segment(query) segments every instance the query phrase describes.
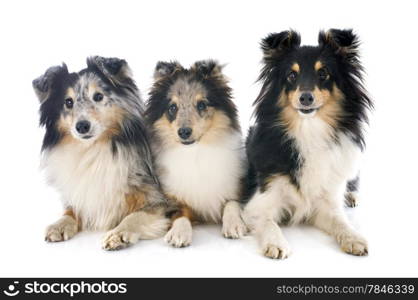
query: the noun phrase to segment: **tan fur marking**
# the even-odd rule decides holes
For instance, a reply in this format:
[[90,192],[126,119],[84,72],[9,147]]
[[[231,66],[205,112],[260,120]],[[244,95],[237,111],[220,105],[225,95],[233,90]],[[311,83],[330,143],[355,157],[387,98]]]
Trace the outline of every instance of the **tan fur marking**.
[[128,210],[128,214],[135,212],[139,210],[144,206],[146,201],[146,197],[145,193],[141,191],[138,191],[130,194],[126,194],[125,199],[127,206]]
[[203,95],[201,93],[197,93],[199,94],[196,94],[195,99],[194,99],[196,103],[202,100],[203,100]]
[[64,98],[72,98],[74,101],[75,97],[75,94],[74,89],[70,87],[71,88],[68,88],[66,92],[66,97]]
[[193,221],[193,214],[192,209],[187,206],[186,207],[185,205],[181,207],[180,211],[180,215],[176,218],[175,219],[179,218],[180,217],[185,217],[189,219],[191,221]]
[[230,128],[231,123],[230,119],[221,111],[214,110],[214,112],[212,116],[208,121],[209,125],[206,131],[202,137],[199,143],[203,143],[210,144],[220,140],[218,139],[227,132],[230,132],[231,128],[231,126]]
[[314,93],[315,97],[319,96],[323,99],[323,103],[321,109],[317,113],[318,117],[319,117],[325,122],[334,128],[337,124],[338,118],[342,115],[341,103],[340,103],[343,97],[342,93],[335,84],[334,84],[332,93],[327,90],[323,90],[315,89]]
[[291,132],[293,132],[296,128],[297,127],[300,120],[300,117],[292,102],[293,99],[298,98],[299,93],[299,89],[298,89],[294,91],[290,91],[286,96],[285,90],[284,92],[283,90],[279,97],[278,104],[283,110],[282,109],[282,114],[280,116],[280,122]]
[[106,123],[107,130],[103,132],[101,136],[98,140],[98,141],[107,142],[114,136],[119,134],[121,130],[121,123],[124,118],[125,114],[124,110],[116,106],[114,106],[110,109],[108,109],[103,113],[97,115],[93,114],[94,117],[98,116],[101,123],[102,121],[105,125]]
[[162,143],[167,144],[165,145],[175,144],[177,140],[176,134],[177,134],[173,128],[172,125],[167,118],[165,114],[161,117],[161,118],[154,123],[153,128],[155,132],[157,132],[160,138]]
[[291,68],[291,70],[293,70],[295,72],[299,73],[300,71],[300,67],[298,63],[294,63]]
[[315,71],[317,71],[323,67],[323,65],[321,61],[317,61],[314,66]]
[[69,118],[65,118],[62,116],[61,116],[57,123],[58,130],[63,138],[61,141],[61,143],[69,142],[71,141],[75,139],[71,136],[70,122]]
[[78,230],[81,230],[82,228],[82,224],[81,219],[76,216],[73,210],[74,209],[68,208],[64,210],[63,216],[68,216],[74,219],[75,221],[76,219]]
[[72,209],[69,208],[65,210],[63,214],[65,216],[69,216],[75,219],[76,219],[75,213],[74,213]]
[[[315,99],[316,106],[322,107],[317,111],[317,115],[315,116],[320,118],[332,127],[335,127],[339,117],[342,113],[340,101],[343,97],[342,93],[334,83],[332,92],[325,89],[320,90],[316,86],[313,92]],[[296,108],[298,105],[300,93],[299,88],[294,91],[290,91],[287,95],[284,91],[280,94],[277,104],[283,109],[279,121],[286,126],[289,132],[294,132],[299,126],[301,118]]]
[[178,103],[180,99],[179,98],[177,95],[172,95],[171,99],[171,103],[176,103],[177,104]]
[[184,217],[188,218],[191,222],[196,221],[196,219],[193,212],[191,208],[184,203],[185,202],[172,195],[166,195],[166,197],[172,201],[172,202],[177,203],[179,207],[175,214],[174,213],[171,217],[172,222],[173,221],[179,218]]
[[94,81],[90,82],[89,81],[88,90],[90,96],[94,96],[92,95],[96,92],[102,92],[98,87],[96,82]]

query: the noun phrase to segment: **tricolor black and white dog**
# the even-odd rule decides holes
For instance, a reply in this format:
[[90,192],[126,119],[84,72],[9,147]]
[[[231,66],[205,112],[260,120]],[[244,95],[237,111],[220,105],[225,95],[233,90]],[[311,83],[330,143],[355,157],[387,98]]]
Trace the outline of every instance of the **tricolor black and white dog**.
[[250,131],[247,141],[247,152],[253,177],[254,193],[246,207],[243,216],[247,224],[259,240],[264,256],[282,259],[290,255],[290,248],[278,224],[308,223],[334,236],[344,252],[356,255],[365,255],[369,252],[366,240],[349,224],[343,211],[344,198],[354,204],[358,170],[357,161],[364,147],[363,126],[367,119],[367,111],[373,106],[362,84],[362,68],[360,64],[358,50],[359,42],[352,30],[331,30],[319,33],[319,46],[300,46],[300,35],[293,31],[270,34],[261,42],[264,66],[259,79],[264,83],[255,104],[256,124]]
[[42,147],[43,157],[43,165],[46,170],[49,181],[60,192],[65,211],[63,217],[46,229],[46,241],[53,242],[68,240],[82,229],[95,230],[110,230],[106,235],[103,242],[103,248],[107,250],[120,249],[141,239],[150,239],[163,236],[169,225],[169,220],[165,216],[167,202],[160,191],[153,169],[152,160],[147,134],[143,120],[143,105],[129,68],[125,60],[114,58],[95,57],[87,59],[87,68],[77,73],[69,73],[66,65],[50,67],[45,74],[33,81],[33,86],[40,101],[40,124],[46,128]]
[[151,90],[146,112],[147,120],[151,126],[153,151],[155,155],[156,168],[163,190],[167,197],[176,201],[180,209],[173,217],[173,224],[166,236],[166,241],[173,246],[178,247],[188,246],[192,239],[192,221],[223,223],[223,236],[236,239],[245,233],[246,227],[241,219],[239,205],[237,201],[241,198],[244,174],[246,173],[246,164],[244,147],[235,105],[231,99],[231,90],[219,64],[214,61],[208,60],[194,63],[188,70],[176,62],[161,62],[157,64],[155,72],[155,82]]

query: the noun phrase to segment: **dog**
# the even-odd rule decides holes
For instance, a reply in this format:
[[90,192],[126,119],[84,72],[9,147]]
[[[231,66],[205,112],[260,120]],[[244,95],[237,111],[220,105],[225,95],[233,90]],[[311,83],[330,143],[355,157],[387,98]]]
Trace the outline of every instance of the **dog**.
[[360,256],[369,254],[366,240],[351,227],[344,214],[343,207],[345,197],[353,205],[356,201],[356,193],[358,185],[358,160],[365,145],[363,128],[368,119],[367,115],[373,104],[362,84],[362,67],[359,60],[359,40],[352,30],[342,30],[332,29],[326,32],[320,32],[318,46],[300,46],[300,35],[292,30],[268,35],[261,43],[263,54],[263,68],[259,78],[262,83],[262,88],[255,102],[255,125],[250,129],[246,144],[253,194],[244,209],[243,216],[245,222],[257,238],[265,256],[277,259],[287,258],[291,252],[290,248],[278,224],[308,223],[335,237],[342,250],[347,253]]
[[96,56],[87,59],[87,67],[77,73],[69,73],[66,65],[50,67],[43,75],[33,81],[33,86],[40,102],[40,124],[46,128],[42,146],[42,165],[45,169],[49,181],[60,193],[64,207],[64,215],[56,222],[47,228],[45,239],[49,242],[66,241],[82,230],[107,230],[102,247],[106,250],[117,250],[135,243],[140,239],[151,239],[161,237],[167,232],[170,220],[164,215],[169,206],[161,191],[154,171],[148,136],[144,122],[144,106],[126,60]]
[[146,118],[151,130],[151,142],[155,160],[157,173],[166,196],[178,204],[178,212],[174,214],[172,226],[164,238],[173,247],[184,247],[190,245],[192,238],[192,222],[223,223],[223,235],[228,238],[238,238],[245,234],[246,227],[241,218],[240,198],[243,190],[243,181],[247,167],[243,140],[237,115],[237,110],[231,99],[231,90],[222,71],[222,66],[212,60],[195,62],[188,70],[176,62],[159,62],[156,66],[154,76],[155,81],[151,89],[146,111]]

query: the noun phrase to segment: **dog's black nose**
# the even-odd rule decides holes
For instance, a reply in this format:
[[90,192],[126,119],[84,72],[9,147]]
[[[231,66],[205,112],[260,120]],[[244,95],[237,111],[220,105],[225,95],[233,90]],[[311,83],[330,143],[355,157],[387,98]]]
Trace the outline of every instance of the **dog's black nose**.
[[302,105],[305,106],[309,106],[313,103],[314,99],[314,98],[312,93],[306,92],[307,93],[302,93],[299,100]]
[[181,139],[187,139],[191,136],[192,132],[192,128],[188,127],[183,127],[178,129],[178,134]]
[[83,120],[76,123],[76,129],[78,133],[83,134],[87,133],[90,129],[90,122],[85,120]]

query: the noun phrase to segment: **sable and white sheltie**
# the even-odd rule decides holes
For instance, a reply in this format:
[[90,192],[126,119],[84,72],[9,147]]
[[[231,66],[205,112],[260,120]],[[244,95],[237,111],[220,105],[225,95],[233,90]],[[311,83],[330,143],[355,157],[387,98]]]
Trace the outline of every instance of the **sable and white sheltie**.
[[164,216],[168,204],[159,189],[158,182],[154,174],[150,149],[143,119],[143,104],[140,99],[138,90],[131,76],[130,70],[125,60],[114,58],[95,57],[87,59],[87,68],[77,73],[69,73],[66,65],[50,67],[45,74],[33,81],[33,86],[41,103],[40,110],[40,124],[46,128],[42,147],[43,157],[43,166],[46,170],[49,181],[60,192],[65,210],[63,217],[47,228],[45,239],[51,243],[71,239],[79,230],[109,230],[103,241],[103,248],[107,250],[121,249],[141,239],[150,239],[163,236],[169,225],[169,220]]
[[155,72],[155,82],[150,93],[146,114],[147,120],[151,127],[153,151],[155,158],[157,173],[166,197],[178,202],[179,210],[173,217],[173,224],[165,238],[170,245],[177,247],[189,246],[192,239],[192,221],[223,222],[223,236],[231,238],[238,238],[246,232],[246,227],[242,221],[238,201],[241,195],[246,169],[245,153],[236,108],[231,99],[231,90],[218,63],[211,60],[195,62],[190,69],[183,68],[178,62],[158,62]]
[[364,146],[363,126],[367,119],[367,111],[373,106],[362,84],[362,68],[360,64],[358,51],[359,41],[351,30],[331,30],[319,33],[319,46],[300,46],[300,35],[293,31],[288,31],[272,34],[263,39],[261,44],[264,55],[264,66],[259,78],[263,83],[260,93],[255,102],[256,124],[250,131],[247,141],[247,153],[253,178],[254,194],[244,209],[243,218],[258,239],[265,257],[284,259],[290,254],[290,248],[277,223],[308,223],[334,236],[344,252],[356,255],[367,255],[368,249],[366,240],[350,226],[343,212],[344,197],[353,203],[358,179],[358,159]]

